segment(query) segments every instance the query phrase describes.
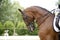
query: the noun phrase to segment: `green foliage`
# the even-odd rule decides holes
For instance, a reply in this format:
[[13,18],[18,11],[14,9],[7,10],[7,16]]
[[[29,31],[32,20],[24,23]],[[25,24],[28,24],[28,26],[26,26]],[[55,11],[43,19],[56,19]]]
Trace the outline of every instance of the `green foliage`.
[[16,33],[19,35],[37,35],[38,33],[37,27],[33,32],[28,31],[30,30],[24,29],[16,29]]
[[26,26],[24,22],[22,21],[23,22],[19,21],[17,27],[15,28],[20,29],[26,28]]
[[11,37],[13,34],[13,29],[9,29],[8,33]]
[[15,20],[16,21],[20,20],[21,17],[19,12],[18,9],[19,8],[23,8],[20,6],[19,5],[17,2],[14,2],[13,5],[10,1],[12,0],[2,0],[0,7],[0,21],[2,22],[6,22],[4,21],[10,20],[14,22],[15,24]]
[[27,31],[26,29],[16,29],[16,33],[19,35],[26,35]]
[[14,25],[12,21],[6,21],[4,24],[5,29],[13,29],[14,27]]
[[3,0],[0,0],[0,5],[1,3],[1,1]]
[[[9,30],[8,34],[9,32],[9,35],[13,35],[14,30],[16,30],[16,33],[20,35],[27,35],[25,34],[30,35],[37,35],[37,30],[33,31],[35,32],[30,32],[28,31],[26,26],[22,18],[22,16],[20,12],[19,13],[18,8],[23,9],[23,6],[22,8],[18,2],[14,2],[12,5],[11,0],[0,0],[0,34],[1,36],[4,32],[4,30],[8,29]],[[36,26],[37,26],[37,25],[36,24]]]
[[11,3],[7,1],[10,1],[8,0],[2,0],[0,7],[0,21],[3,22],[7,20],[8,20],[8,16],[6,15],[9,15],[9,10],[8,9]]
[[2,36],[4,32],[4,29],[0,29],[0,36]]
[[1,22],[0,23],[0,29],[4,29],[5,28]]

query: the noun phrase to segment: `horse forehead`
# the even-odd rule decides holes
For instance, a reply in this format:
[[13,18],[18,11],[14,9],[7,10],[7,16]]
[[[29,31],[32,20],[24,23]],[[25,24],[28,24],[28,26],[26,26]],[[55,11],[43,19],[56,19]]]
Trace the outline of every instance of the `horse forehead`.
[[32,6],[27,8],[23,11],[31,11],[29,12],[33,11],[37,11],[38,8],[34,6]]
[[[44,9],[40,7],[32,6],[33,7],[29,7],[24,10],[24,11],[26,14],[27,15],[32,17],[33,14],[34,16],[36,15],[44,15],[49,12]],[[37,14],[37,13],[38,13],[39,14]]]
[[35,6],[33,6],[28,8],[27,8],[23,11],[27,12],[25,13],[30,12],[39,13],[43,13],[44,14],[48,12],[43,8]]
[[31,15],[32,17],[34,10],[32,8],[28,8],[23,11],[26,15]]

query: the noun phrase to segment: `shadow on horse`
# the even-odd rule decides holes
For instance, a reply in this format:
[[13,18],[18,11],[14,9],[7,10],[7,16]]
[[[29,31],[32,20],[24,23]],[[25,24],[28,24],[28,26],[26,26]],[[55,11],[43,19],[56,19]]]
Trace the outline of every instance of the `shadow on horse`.
[[58,37],[59,39],[58,34],[58,33],[54,31],[53,26],[54,15],[52,13],[45,9],[41,7],[37,6],[32,6],[30,7],[29,7],[23,10],[23,11],[20,9],[18,9],[22,14],[24,22],[26,23],[27,27],[30,31],[33,31],[35,28],[34,24],[34,20],[36,20],[37,25],[38,23],[38,27],[39,31],[38,34],[40,38],[40,40],[59,40]]

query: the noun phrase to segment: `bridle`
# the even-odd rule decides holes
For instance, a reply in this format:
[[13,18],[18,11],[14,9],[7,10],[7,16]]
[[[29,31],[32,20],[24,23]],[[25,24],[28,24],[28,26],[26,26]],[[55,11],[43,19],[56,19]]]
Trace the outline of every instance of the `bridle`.
[[[32,18],[26,15],[25,14],[26,18],[22,20],[24,20],[29,23],[28,24],[26,24],[27,28],[32,32],[35,28],[34,20],[32,22],[27,21],[28,20],[28,18]],[[27,20],[26,19],[27,19]]]
[[[49,17],[52,13],[51,12],[47,12],[45,15],[41,16],[36,19],[36,23],[39,19],[40,21],[40,25],[37,26],[39,26]],[[30,17],[25,14],[22,16],[26,16],[25,17],[23,20],[30,18],[32,17]],[[33,21],[28,24],[26,24],[27,26],[31,25],[31,27],[34,23],[34,18]],[[26,22],[28,22],[27,20]],[[53,11],[53,10],[52,9],[52,11]],[[51,14],[50,15],[50,13],[51,13]]]
[[[45,15],[41,16],[36,19],[36,23],[39,19],[40,21],[40,25],[37,26],[39,26],[51,15],[50,12],[46,13]],[[28,24],[28,25],[26,23],[27,26],[32,25],[34,24],[34,18],[33,21]],[[28,18],[32,18],[26,15],[23,16],[26,16],[24,20]],[[28,22],[28,21],[27,20],[27,22]]]
[[29,22],[25,19],[32,18],[30,17],[25,14],[26,15],[22,15],[26,17],[22,19],[24,20],[30,24],[26,24],[26,26],[31,26],[29,25],[33,26],[34,24],[34,19],[33,17],[33,21],[29,23]]
[[44,16],[38,17],[36,21],[40,20],[40,25],[37,26],[40,26],[51,14],[50,13],[46,13]]

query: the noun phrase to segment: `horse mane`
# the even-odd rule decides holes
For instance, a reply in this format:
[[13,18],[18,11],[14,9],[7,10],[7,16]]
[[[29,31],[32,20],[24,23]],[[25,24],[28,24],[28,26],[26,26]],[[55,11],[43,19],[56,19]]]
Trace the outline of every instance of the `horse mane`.
[[46,9],[39,6],[34,6],[36,7],[44,10],[52,14],[51,12]]

